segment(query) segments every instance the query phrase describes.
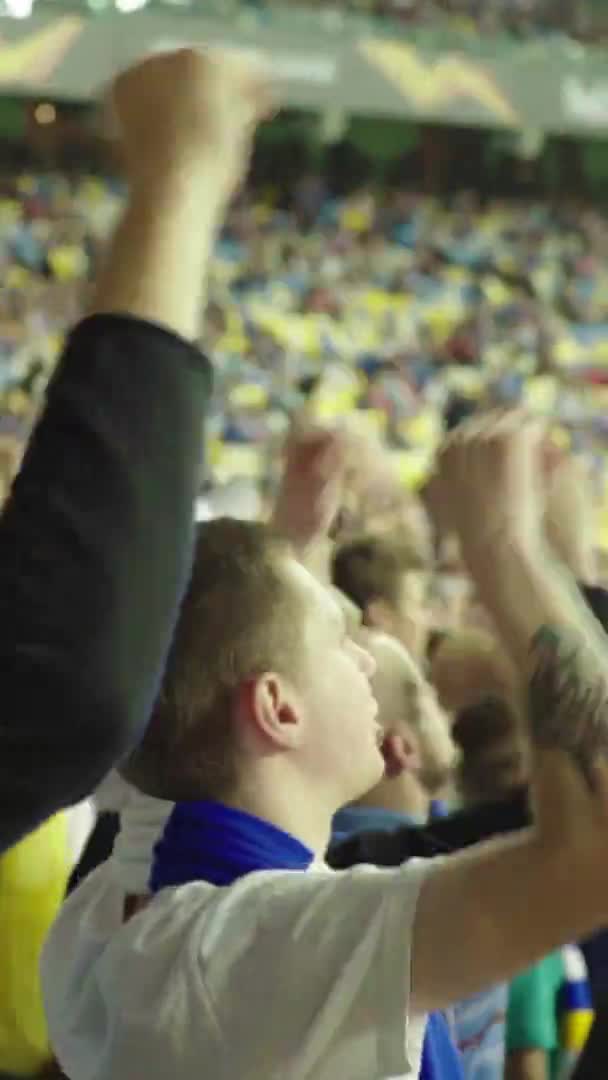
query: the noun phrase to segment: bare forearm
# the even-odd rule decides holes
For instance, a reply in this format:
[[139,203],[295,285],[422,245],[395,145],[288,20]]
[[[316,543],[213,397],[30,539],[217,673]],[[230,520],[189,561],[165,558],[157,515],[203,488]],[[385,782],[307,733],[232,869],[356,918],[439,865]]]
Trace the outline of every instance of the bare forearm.
[[567,626],[578,630],[596,644],[598,636],[598,629],[578,590],[576,582],[556,559],[549,550],[540,545],[504,540],[482,554],[477,552],[468,562],[479,596],[495,623],[504,647],[509,651],[518,671],[530,676],[535,665],[530,653],[530,644],[542,626]]
[[550,524],[547,527],[547,537],[551,548],[555,555],[580,583],[593,584],[597,581],[597,562],[594,545],[589,536],[589,531],[582,522],[579,529],[575,528],[569,531]]
[[528,676],[532,675],[536,665],[535,659],[530,650],[532,641],[543,627],[567,627],[572,631],[577,631],[605,661],[605,645],[601,630],[584,602],[574,579],[543,544],[512,541],[507,539],[483,553],[476,552],[469,560],[469,566],[482,602],[492,617],[503,643],[520,672]]
[[427,1011],[442,1008],[510,978],[565,942],[579,939],[593,931],[598,920],[595,898],[586,893],[572,894],[572,868],[567,859],[547,854],[533,830],[515,837],[489,842],[460,855],[450,857],[440,864],[425,882],[419,901],[414,934],[412,989],[416,1010]]
[[206,273],[224,210],[223,186],[211,163],[207,172],[199,167],[188,175],[184,170],[162,169],[154,180],[132,191],[122,220],[115,234],[96,288],[92,305],[92,312],[128,314],[159,324],[189,340],[197,337],[206,300]]
[[493,550],[491,559],[477,557],[470,562],[481,598],[494,618],[497,629],[521,676],[531,734],[538,746],[568,749],[587,770],[600,748],[608,749],[608,685],[606,681],[608,646],[605,634],[585,603],[573,578],[545,549],[524,543],[505,543],[503,549]]

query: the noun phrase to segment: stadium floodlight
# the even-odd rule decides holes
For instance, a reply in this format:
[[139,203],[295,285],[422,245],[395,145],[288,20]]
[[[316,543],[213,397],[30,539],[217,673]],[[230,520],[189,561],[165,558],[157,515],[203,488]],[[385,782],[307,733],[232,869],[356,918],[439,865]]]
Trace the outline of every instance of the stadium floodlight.
[[147,0],[115,0],[115,5],[117,10],[122,13],[127,14],[134,12],[141,9],[146,6]]
[[28,18],[32,15],[33,0],[5,0],[5,6],[7,15],[10,17],[22,19]]
[[36,123],[42,126],[46,126],[54,123],[56,119],[56,111],[55,106],[49,103],[40,103],[36,108],[34,112],[34,116]]

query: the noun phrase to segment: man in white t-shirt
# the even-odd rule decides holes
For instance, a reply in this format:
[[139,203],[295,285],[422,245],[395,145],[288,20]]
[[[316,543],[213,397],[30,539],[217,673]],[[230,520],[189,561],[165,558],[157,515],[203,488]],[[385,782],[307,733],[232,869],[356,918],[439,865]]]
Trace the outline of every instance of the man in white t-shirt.
[[[201,526],[189,592],[184,600],[159,702],[145,738],[124,772],[147,795],[177,802],[157,848],[149,901],[134,903],[113,859],[91,876],[67,902],[50,937],[43,962],[45,1000],[53,1046],[70,1080],[277,1080],[377,1080],[418,1075],[425,1015],[509,976],[565,941],[581,937],[604,923],[608,914],[608,777],[602,764],[586,779],[565,753],[550,749],[538,754],[536,777],[537,829],[432,863],[413,860],[398,870],[329,871],[322,863],[335,810],[367,792],[383,774],[375,702],[369,686],[374,661],[350,639],[336,599],[262,525],[222,520]],[[578,627],[587,670],[603,693],[596,661],[605,644],[562,588],[532,540],[512,536],[512,572],[526,575],[526,626],[516,630],[531,637],[550,609],[558,623]],[[505,530],[500,488],[515,483],[509,461],[530,454],[525,437],[498,437],[501,455],[489,483],[502,536]],[[540,671],[531,653],[526,674],[536,672],[535,699],[538,704],[549,663],[545,646]],[[444,471],[462,478],[461,448],[444,457]],[[588,718],[573,700],[570,682],[568,704],[584,727]],[[483,540],[486,544],[492,522],[490,504]],[[471,453],[485,454],[473,435]],[[476,498],[465,482],[461,498]]]

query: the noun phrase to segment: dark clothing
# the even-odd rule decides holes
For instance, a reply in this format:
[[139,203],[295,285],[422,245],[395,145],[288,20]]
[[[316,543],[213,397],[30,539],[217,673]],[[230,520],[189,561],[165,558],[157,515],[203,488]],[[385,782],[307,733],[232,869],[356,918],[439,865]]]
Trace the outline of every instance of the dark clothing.
[[604,930],[582,943],[581,947],[587,964],[589,980],[593,992],[594,1000],[600,997],[608,1003],[608,930]]
[[112,853],[115,841],[120,830],[120,814],[113,812],[103,812],[99,815],[78,863],[75,867],[70,877],[67,888],[67,893],[71,894],[90,873],[96,869],[109,858]]
[[76,802],[89,793],[140,735],[155,699],[179,605],[189,575],[193,536],[193,507],[201,464],[203,415],[211,387],[211,368],[197,349],[163,329],[126,316],[92,316],[74,329],[48,390],[47,403],[0,521],[0,661],[2,669],[2,713],[0,721],[0,853],[62,806]]
[[608,1024],[608,1000],[605,996],[599,999],[594,999],[594,1005],[595,1019],[585,1047],[576,1065],[572,1080],[605,1080],[607,1073],[607,1058],[606,1035]]
[[521,790],[505,801],[482,805],[458,812],[428,825],[403,825],[390,830],[372,831],[358,834],[331,846],[327,858],[329,865],[337,869],[344,869],[360,863],[368,863],[386,867],[399,865],[410,857],[432,857],[469,847],[483,840],[523,828],[532,822],[526,789]]
[[[526,791],[521,791],[505,802],[481,805],[469,810],[458,812],[428,825],[404,825],[361,833],[331,844],[327,858],[328,864],[337,869],[345,869],[363,863],[381,866],[397,866],[411,857],[431,857],[471,846],[488,838],[520,829],[530,824],[531,820]],[[101,816],[75,872],[72,886],[78,883],[111,855],[119,824],[118,815],[108,814]]]

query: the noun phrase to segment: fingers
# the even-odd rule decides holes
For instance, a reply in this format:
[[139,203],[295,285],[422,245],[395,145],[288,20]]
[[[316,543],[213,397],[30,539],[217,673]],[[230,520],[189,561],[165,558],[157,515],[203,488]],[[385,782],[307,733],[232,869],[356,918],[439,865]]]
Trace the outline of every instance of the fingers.
[[254,129],[261,120],[269,120],[277,108],[276,89],[266,67],[259,61],[247,54],[234,50],[211,48],[206,51],[207,60],[213,65],[215,79],[222,81],[233,90],[243,103],[243,107],[249,111],[249,117],[243,117]]
[[290,441],[287,448],[288,467],[290,466],[299,472],[304,472],[315,477],[320,481],[333,479],[337,474],[341,473],[346,461],[346,453],[344,443],[340,436],[335,432],[321,429],[312,429],[297,436]]
[[444,521],[458,532],[459,526],[470,528],[470,514],[483,508],[487,516],[507,518],[511,514],[522,514],[525,505],[530,516],[537,513],[536,498],[539,488],[541,451],[545,438],[544,425],[521,410],[495,410],[490,413],[475,417],[463,424],[447,437],[437,457],[434,473],[426,492],[428,504],[440,525]]
[[440,453],[444,453],[481,444],[489,441],[505,439],[516,434],[540,445],[546,434],[545,425],[535,417],[531,416],[521,409],[497,409],[472,418],[460,425],[448,435],[443,444]]

